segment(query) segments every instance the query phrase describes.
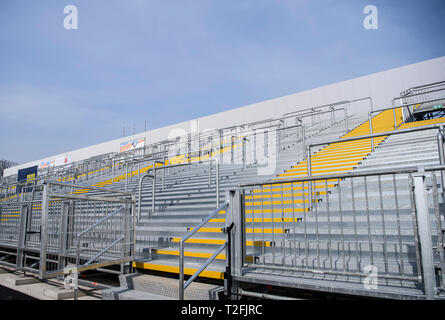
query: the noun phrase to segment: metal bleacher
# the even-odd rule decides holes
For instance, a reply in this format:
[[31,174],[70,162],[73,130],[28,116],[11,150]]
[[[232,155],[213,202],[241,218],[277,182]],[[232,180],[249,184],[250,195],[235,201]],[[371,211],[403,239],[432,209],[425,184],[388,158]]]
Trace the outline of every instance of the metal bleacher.
[[[439,83],[409,89],[393,100],[394,106],[374,110],[371,98],[340,102],[284,114],[280,119],[271,119],[184,137],[179,140],[168,140],[124,153],[112,153],[59,167],[45,169],[32,184],[24,182],[20,193],[15,192],[19,185],[13,176],[4,181],[0,193],[0,263],[24,271],[37,273],[41,278],[66,276],[66,266],[75,266],[76,274],[93,268],[120,274],[121,287],[103,291],[104,299],[201,299],[222,297],[236,299],[242,296],[262,297],[262,286],[286,288],[295,296],[300,291],[384,298],[419,299],[441,299],[445,268],[442,233],[444,192],[443,117],[437,112],[419,119],[415,112],[424,105],[442,100],[444,87]],[[354,103],[370,101],[369,113],[354,113]],[[278,299],[290,297],[267,295]]]

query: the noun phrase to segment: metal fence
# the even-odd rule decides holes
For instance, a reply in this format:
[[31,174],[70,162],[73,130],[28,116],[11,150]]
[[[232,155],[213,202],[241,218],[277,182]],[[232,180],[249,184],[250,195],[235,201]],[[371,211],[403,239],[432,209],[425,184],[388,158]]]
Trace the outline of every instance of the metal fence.
[[[66,266],[74,266],[78,272],[91,269],[117,264],[123,266],[134,259],[135,248],[135,200],[132,193],[124,192],[102,188],[56,182],[48,179],[33,187],[33,195],[31,200],[25,201],[26,197],[21,197],[20,201],[4,203],[0,206],[0,247],[9,248],[10,255],[15,255],[15,261],[3,262],[4,264],[13,265],[20,270],[38,273],[40,278],[48,278],[62,275]],[[82,194],[82,190],[90,190],[88,195]]]
[[[415,168],[410,169],[300,178],[286,181],[242,185],[241,189],[230,194],[230,210],[227,223],[234,222],[235,226],[232,250],[232,270],[239,279],[255,278],[255,275],[281,277],[280,283],[286,285],[306,278],[308,287],[319,288],[327,285],[332,292],[347,286],[352,294],[357,287],[362,295],[371,284],[379,288],[365,293],[378,296],[396,290],[400,295],[421,296],[433,300],[443,289],[444,262],[442,229],[443,221],[443,192],[438,186],[440,173],[445,167],[441,166],[422,172]],[[312,186],[312,207],[309,206],[309,195]],[[253,246],[245,246],[250,242]]]

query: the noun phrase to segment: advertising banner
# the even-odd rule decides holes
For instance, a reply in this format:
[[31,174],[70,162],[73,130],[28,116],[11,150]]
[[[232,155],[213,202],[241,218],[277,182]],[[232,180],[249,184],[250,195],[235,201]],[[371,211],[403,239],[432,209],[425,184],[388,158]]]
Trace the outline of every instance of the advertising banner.
[[43,162],[38,166],[39,169],[43,169],[51,167],[64,165],[68,163],[69,161],[68,157],[66,155],[65,157],[61,157],[51,161]]
[[145,138],[139,138],[141,139],[137,139],[121,143],[120,146],[120,152],[123,152],[140,148],[145,146]]
[[[22,182],[17,186],[17,194],[19,194],[24,186],[28,186],[34,184],[35,180],[37,176],[38,166],[35,166],[31,167],[18,170],[18,174],[17,179],[18,182]],[[26,190],[27,192],[30,190]]]

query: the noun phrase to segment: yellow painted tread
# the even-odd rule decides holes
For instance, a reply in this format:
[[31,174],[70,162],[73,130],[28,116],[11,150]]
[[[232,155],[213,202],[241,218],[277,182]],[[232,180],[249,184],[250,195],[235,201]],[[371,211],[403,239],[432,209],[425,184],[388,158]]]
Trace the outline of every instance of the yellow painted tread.
[[[163,265],[154,263],[142,262],[133,262],[133,266],[136,268],[151,270],[165,272],[174,273],[179,274],[179,267],[173,266]],[[200,275],[200,277],[204,277],[216,279],[224,279],[224,272],[208,270],[204,270]],[[199,269],[192,268],[184,268],[184,275],[192,275]]]

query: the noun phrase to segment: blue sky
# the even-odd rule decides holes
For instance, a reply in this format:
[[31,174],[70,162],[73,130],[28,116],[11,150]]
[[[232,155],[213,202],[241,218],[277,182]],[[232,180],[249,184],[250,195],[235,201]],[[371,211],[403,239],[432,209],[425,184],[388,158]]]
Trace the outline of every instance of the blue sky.
[[[374,1],[342,0],[232,0],[228,1],[206,0],[151,1],[135,0],[44,0],[38,1],[0,0],[0,157],[21,163],[121,137],[124,125],[128,134],[133,134],[133,123],[137,132],[143,131],[145,119],[151,129],[349,79],[445,55],[444,33],[445,1],[378,0]],[[363,8],[370,3],[378,8],[379,27],[376,31],[363,28]],[[64,30],[64,7],[70,3],[78,8],[79,30]]]

